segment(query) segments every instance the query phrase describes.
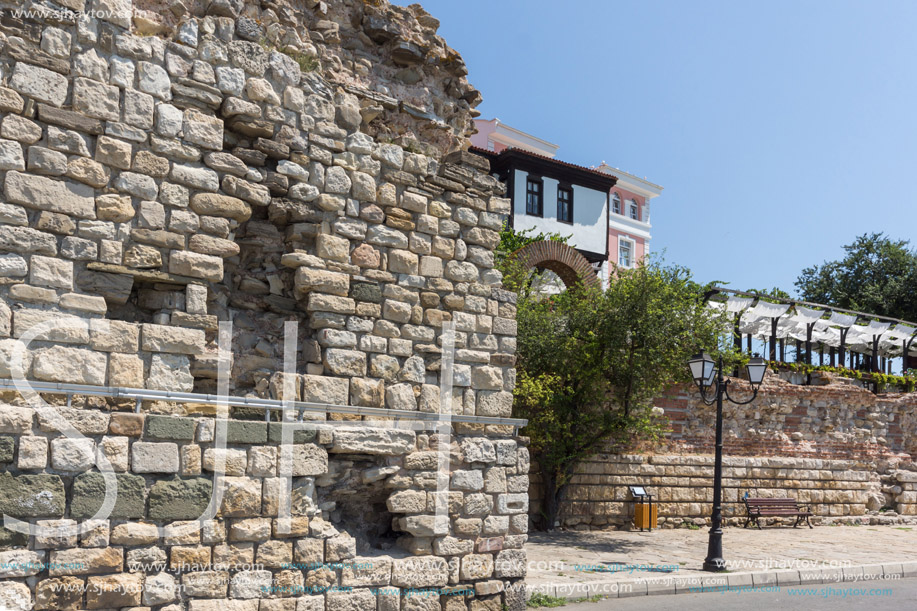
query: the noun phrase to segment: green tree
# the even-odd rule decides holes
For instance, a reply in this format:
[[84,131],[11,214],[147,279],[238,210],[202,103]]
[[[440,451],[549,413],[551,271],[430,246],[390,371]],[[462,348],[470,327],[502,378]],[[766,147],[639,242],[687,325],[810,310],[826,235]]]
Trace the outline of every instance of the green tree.
[[652,439],[664,431],[664,421],[653,413],[653,399],[671,384],[688,379],[687,359],[701,349],[716,353],[727,347],[719,345],[725,322],[723,315],[703,305],[703,291],[684,268],[646,261],[633,269],[619,269],[608,291],[578,289],[545,299],[521,298],[518,304],[517,375],[514,406],[517,416],[530,419],[524,431],[530,436],[533,458],[540,465],[544,486],[542,527],[553,528],[562,498],[579,463],[599,451],[616,451],[637,438]]
[[913,289],[917,284],[917,255],[906,240],[893,240],[881,233],[859,235],[851,244],[844,246],[845,254],[842,260],[830,261],[804,269],[795,284],[802,299],[810,301],[868,313],[913,321],[917,319],[917,295]]

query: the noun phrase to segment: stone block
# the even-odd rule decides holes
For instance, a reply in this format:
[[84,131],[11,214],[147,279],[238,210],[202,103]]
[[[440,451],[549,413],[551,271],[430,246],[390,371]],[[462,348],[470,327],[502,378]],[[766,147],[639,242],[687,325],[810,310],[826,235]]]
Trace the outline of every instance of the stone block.
[[115,387],[138,388],[142,388],[144,381],[144,372],[143,361],[138,357],[132,354],[128,354],[112,353],[109,359],[109,385]]
[[206,336],[202,330],[182,328],[172,326],[151,324],[142,324],[142,349],[146,351],[196,355],[202,353]]
[[99,162],[119,169],[126,170],[131,169],[132,153],[132,147],[130,143],[105,136],[99,136],[97,140],[95,156],[95,160]]
[[213,472],[220,472],[226,475],[233,476],[244,476],[246,472],[247,460],[246,452],[243,450],[223,448],[206,448],[203,453],[203,460],[202,465],[205,470]]
[[50,552],[49,569],[49,576],[54,577],[65,575],[85,575],[121,572],[123,568],[123,548],[111,547],[102,549],[84,548],[55,551]]
[[30,434],[32,429],[35,413],[32,408],[18,407],[4,404],[0,406],[0,433]]
[[341,428],[335,430],[333,436],[333,445],[329,451],[333,453],[361,453],[379,455],[389,455],[393,456],[407,454],[414,450],[416,442],[416,436],[413,431],[391,430],[371,428],[359,429],[345,429]]
[[17,142],[10,140],[0,140],[0,169],[5,170],[13,170],[24,171],[26,167],[23,155],[22,146]]
[[387,387],[385,393],[385,406],[390,409],[412,411],[417,410],[417,401],[412,384],[403,383],[392,385]]
[[157,605],[166,604],[177,600],[178,596],[177,586],[175,578],[171,574],[164,572],[147,576],[144,581],[142,595],[142,601],[144,605]]
[[508,514],[525,513],[528,511],[528,503],[529,499],[528,494],[522,493],[507,493],[497,495],[496,509],[498,513],[506,515]]
[[226,423],[226,442],[229,444],[264,444],[267,440],[267,423],[252,421],[228,420]]
[[304,267],[298,267],[294,277],[294,285],[298,298],[304,298],[309,292],[314,291],[347,297],[350,286],[349,276],[345,274],[319,269]]
[[[42,570],[42,565],[45,558],[45,553],[25,550],[0,551],[0,579],[21,578],[36,575]],[[52,521],[41,521],[47,523]]]
[[350,383],[348,379],[344,378],[335,378],[326,376],[308,375],[302,375],[302,400],[306,402],[326,403],[340,405],[347,405],[348,401],[349,387]]
[[141,414],[119,412],[111,414],[110,425],[109,429],[112,434],[133,437],[141,437],[145,415]]
[[151,363],[146,385],[148,389],[169,390],[184,392],[192,392],[194,379],[190,372],[190,361],[187,356],[174,354],[154,354],[151,359]]
[[526,576],[527,568],[527,560],[525,550],[503,550],[497,554],[494,563],[494,575],[498,578],[522,578]]
[[350,241],[344,238],[334,236],[326,234],[319,234],[316,239],[316,248],[318,256],[324,259],[342,262],[347,262],[350,254]]
[[212,491],[212,481],[204,478],[191,478],[182,480],[160,481],[155,482],[150,489],[149,498],[149,515],[150,519],[171,521],[176,520],[192,520],[200,518],[203,514],[209,503]]
[[32,255],[29,280],[32,285],[70,290],[73,286],[73,263],[69,261],[36,255]]
[[186,251],[173,251],[169,258],[169,269],[170,273],[198,278],[218,283],[223,277],[223,262],[221,257]]
[[138,85],[140,90],[144,92],[166,101],[171,100],[172,96],[171,91],[171,83],[167,72],[160,66],[144,61],[138,62],[139,81]]
[[291,438],[294,444],[309,443],[315,440],[317,433],[313,425],[306,423],[268,423],[268,438],[270,443],[277,444],[282,442],[284,429],[292,430]]
[[371,589],[353,589],[349,591],[338,590],[328,592],[325,597],[326,603],[325,609],[328,611],[351,611],[376,609],[376,596],[369,590]]
[[378,407],[382,407],[384,400],[384,383],[382,380],[367,378],[352,378],[350,381],[350,404],[355,406]]
[[88,438],[59,438],[51,441],[51,464],[54,469],[65,471],[82,472],[88,470],[95,464],[95,442]]
[[223,146],[223,121],[216,117],[202,113],[194,108],[184,110],[183,123],[183,138],[187,141],[201,146],[208,149],[221,150]]
[[105,355],[85,349],[60,346],[54,346],[34,351],[32,374],[35,379],[47,381],[104,386],[106,382],[107,366],[107,359]]
[[15,64],[10,81],[10,87],[14,90],[42,102],[58,107],[62,106],[66,98],[68,90],[68,80],[65,76],[49,70],[20,61]]
[[92,576],[87,579],[86,609],[104,609],[109,608],[132,607],[139,605],[142,599],[141,593],[145,591],[143,584],[143,575],[135,573],[124,573],[116,575]]
[[325,367],[334,375],[343,376],[356,376],[361,377],[366,375],[366,355],[362,352],[351,350],[330,348],[325,350],[324,363]]
[[140,325],[123,321],[107,320],[91,320],[90,325],[90,347],[95,350],[110,352],[133,353],[139,349],[139,339]]
[[444,587],[448,584],[449,570],[447,561],[443,558],[426,556],[415,558],[397,559],[393,560],[392,573],[392,585],[408,588]]
[[110,121],[118,121],[120,117],[120,92],[118,86],[108,85],[86,78],[78,77],[73,79],[73,93],[72,102],[74,111],[90,117]]
[[310,443],[293,446],[292,452],[292,473],[293,477],[320,475],[324,474],[328,472],[328,454],[326,450],[320,446]]
[[177,473],[179,469],[179,459],[178,446],[172,443],[135,442],[132,446],[132,470],[136,473]]
[[21,470],[39,470],[43,469],[47,466],[49,446],[47,437],[26,436],[19,439],[19,451],[17,467]]
[[102,506],[106,494],[117,494],[111,514],[103,517],[116,519],[141,518],[145,515],[146,483],[142,476],[123,473],[118,473],[108,477],[114,478],[110,487],[106,486],[105,476],[101,473],[91,472],[81,474],[74,479],[70,514],[72,518],[89,518],[94,516]]
[[66,610],[77,609],[81,607],[85,583],[82,579],[75,577],[61,577],[57,578],[44,579],[37,584],[35,592],[35,609],[59,609]]
[[261,480],[252,478],[228,476],[222,479],[222,503],[220,509],[220,515],[224,517],[250,517],[260,515],[262,506],[262,487]]
[[4,182],[4,192],[8,202],[36,209],[59,213],[79,218],[91,219],[95,218],[95,205],[94,192],[91,186],[83,184],[13,171],[9,171]]
[[159,543],[160,537],[160,527],[153,523],[139,522],[127,522],[116,526],[111,530],[110,542],[115,545],[132,547],[153,545]]
[[146,419],[146,436],[158,439],[166,439],[182,441],[193,441],[195,431],[196,423],[195,419],[178,417],[155,415],[149,415]]

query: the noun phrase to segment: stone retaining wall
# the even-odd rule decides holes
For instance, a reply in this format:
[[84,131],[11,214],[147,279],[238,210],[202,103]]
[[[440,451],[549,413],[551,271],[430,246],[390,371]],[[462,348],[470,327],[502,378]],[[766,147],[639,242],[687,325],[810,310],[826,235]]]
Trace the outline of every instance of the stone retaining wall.
[[[769,373],[755,401],[745,407],[724,402],[724,445],[727,454],[751,456],[792,456],[840,459],[871,457],[906,459],[917,454],[917,395],[893,393],[879,395],[829,374],[822,374],[822,384],[809,386],[792,384]],[[704,405],[695,389],[679,386],[664,394],[654,403],[664,410],[671,428],[665,447],[675,452],[712,453],[715,406]],[[729,390],[740,400],[750,395],[747,384],[740,380],[734,380]]]
[[[842,518],[867,515],[867,510],[889,509],[874,515],[886,518],[917,515],[917,470],[911,462],[903,469],[889,462],[769,457],[724,457],[723,489],[724,513],[727,524],[743,525],[745,511],[740,499],[745,495],[767,497],[792,497],[811,505],[819,523],[825,518]],[[628,485],[646,486],[659,502],[660,524],[669,528],[684,524],[708,524],[711,509],[713,477],[713,457],[698,455],[607,455],[601,454],[583,463],[568,490],[561,520],[563,526],[577,528],[601,528],[630,527],[633,515]],[[531,475],[531,512],[537,515],[541,505],[539,475],[534,471]]]
[[[222,0],[198,3],[110,0],[59,0],[55,3],[20,2],[0,19],[0,375],[63,383],[211,393],[218,389],[218,327],[231,322],[231,395],[463,415],[510,416],[514,382],[515,295],[502,290],[493,252],[510,205],[483,158],[461,152],[480,96],[468,83],[462,58],[434,33],[439,23],[419,7],[394,7],[385,2],[261,2]],[[277,534],[278,423],[242,421],[264,413],[236,407],[227,447],[213,446],[213,406],[145,401],[136,417],[131,402],[76,397],[58,416],[31,412],[18,393],[5,393],[0,408],[0,501],[7,515],[31,522],[58,520],[64,532],[90,512],[107,462],[114,466],[122,495],[114,510],[85,535],[23,538],[5,533],[2,545],[6,566],[84,558],[89,569],[8,569],[0,578],[0,605],[14,609],[139,607],[172,611],[360,609],[491,609],[524,607],[518,566],[525,530],[526,453],[506,426],[456,425],[449,439],[423,432],[387,430],[381,425],[350,431],[343,414],[320,415],[294,446],[295,535]],[[283,560],[338,562],[358,553],[409,554],[415,559],[379,558],[368,575],[336,567],[283,569]],[[212,487],[227,494],[201,532],[178,534],[176,522],[192,520]],[[226,558],[265,564],[265,568],[170,575],[171,565],[198,565]],[[443,324],[452,322],[455,330],[452,394],[441,394]],[[67,584],[143,590],[137,596],[49,594]],[[354,587],[353,591],[290,596],[259,587],[271,581],[291,586]],[[469,590],[413,597],[410,587]],[[164,560],[167,569],[132,568],[147,560]],[[223,462],[229,475],[214,484],[212,470]],[[438,472],[435,449],[452,456]],[[290,354],[293,380],[281,373]],[[67,420],[77,431],[61,436]]]
[[[750,496],[793,497],[812,504],[819,518],[861,517],[887,521],[917,514],[917,420],[914,416],[917,400],[913,394],[876,395],[864,389],[833,378],[821,386],[794,385],[769,375],[756,400],[745,407],[724,403],[724,511],[729,523],[738,523],[745,507],[738,501],[747,491]],[[711,511],[715,417],[715,406],[706,406],[693,388],[675,387],[656,401],[670,424],[670,432],[662,442],[644,454],[598,454],[581,465],[567,493],[560,520],[563,526],[582,528],[624,527],[631,523],[632,512],[627,484],[645,485],[660,501],[660,520],[665,526],[707,522]],[[531,475],[531,512],[537,516],[542,502],[537,465]],[[735,379],[730,388],[737,400],[749,396],[747,384]]]

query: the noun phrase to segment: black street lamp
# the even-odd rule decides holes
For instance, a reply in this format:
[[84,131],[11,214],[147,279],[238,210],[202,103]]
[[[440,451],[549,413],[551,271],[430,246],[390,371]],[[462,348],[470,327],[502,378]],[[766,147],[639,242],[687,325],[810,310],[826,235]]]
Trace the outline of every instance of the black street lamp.
[[[729,380],[724,380],[722,356],[719,359],[718,368],[709,354],[703,353],[692,358],[688,363],[694,380],[699,389],[703,401],[707,406],[716,403],[715,469],[714,478],[712,523],[709,535],[707,556],[703,565],[704,571],[721,572],[726,570],[726,563],[722,556],[722,524],[721,501],[722,473],[722,412],[723,396],[732,403],[742,405],[750,403],[755,399],[766,372],[766,362],[757,355],[751,359],[746,367],[748,379],[753,389],[753,396],[745,401],[736,401],[730,397],[728,390]],[[715,395],[708,395],[707,388],[715,384]]]

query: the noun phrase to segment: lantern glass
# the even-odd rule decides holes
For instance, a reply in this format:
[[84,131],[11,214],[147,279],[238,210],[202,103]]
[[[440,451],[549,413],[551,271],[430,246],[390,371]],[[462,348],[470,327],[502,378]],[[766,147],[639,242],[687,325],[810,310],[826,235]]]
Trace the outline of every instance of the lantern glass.
[[760,385],[763,381],[766,371],[767,365],[765,360],[759,356],[751,359],[746,367],[748,379],[751,384],[755,386]]
[[712,382],[715,364],[712,358],[706,353],[702,353],[695,356],[688,362],[692,377],[696,384],[701,385],[708,385]]
[[704,382],[706,386],[711,386],[714,384],[717,373],[716,367],[710,367],[707,379]]

